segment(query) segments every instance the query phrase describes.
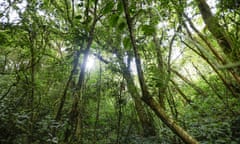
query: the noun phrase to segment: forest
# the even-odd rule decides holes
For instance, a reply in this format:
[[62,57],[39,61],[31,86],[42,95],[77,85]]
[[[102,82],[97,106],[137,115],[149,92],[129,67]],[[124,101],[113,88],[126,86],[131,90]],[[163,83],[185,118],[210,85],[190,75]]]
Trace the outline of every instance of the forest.
[[240,0],[235,0],[0,0],[0,144],[185,144],[240,144]]

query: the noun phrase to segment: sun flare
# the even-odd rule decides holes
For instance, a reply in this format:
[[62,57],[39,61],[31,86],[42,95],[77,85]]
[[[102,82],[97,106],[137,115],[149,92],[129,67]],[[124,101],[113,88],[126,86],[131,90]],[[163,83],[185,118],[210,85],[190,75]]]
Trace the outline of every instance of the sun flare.
[[94,63],[96,62],[95,58],[94,57],[90,55],[87,60],[86,67],[87,71],[89,71],[93,69],[95,65]]

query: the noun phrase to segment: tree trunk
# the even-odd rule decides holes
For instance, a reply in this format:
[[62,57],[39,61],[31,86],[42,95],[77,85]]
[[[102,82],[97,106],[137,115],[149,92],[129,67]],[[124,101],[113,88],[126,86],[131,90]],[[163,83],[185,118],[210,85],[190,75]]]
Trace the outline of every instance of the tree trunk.
[[149,115],[147,113],[141,100],[141,97],[137,89],[136,85],[135,85],[131,74],[129,69],[128,69],[121,56],[118,56],[121,69],[123,70],[123,76],[124,78],[127,82],[127,86],[128,90],[132,97],[134,101],[135,106],[137,113],[139,119],[142,127],[143,129],[143,136],[147,137],[152,136],[156,136],[156,133],[153,121],[153,118]]
[[[196,0],[199,9],[203,19],[209,31],[210,31],[217,41],[219,45],[223,50],[223,51],[228,58],[233,62],[238,62],[239,60],[240,52],[239,54],[238,48],[227,32],[225,32],[218,22],[218,20],[212,13],[210,9],[210,8],[206,2],[206,0]],[[240,68],[237,68],[237,74],[234,73],[236,72],[233,72],[233,74],[239,85],[240,83]]]
[[[83,87],[85,76],[86,67],[87,61],[89,54],[90,48],[92,44],[94,35],[95,24],[96,26],[97,20],[96,15],[94,15],[94,20],[91,26],[90,33],[89,31],[89,36],[87,40],[87,44],[84,55],[83,56],[83,60],[80,69],[80,73],[76,88],[76,92],[75,90],[74,95],[76,97],[73,103],[74,103],[72,110],[76,112],[77,117],[72,119],[77,119],[76,120],[75,133],[75,134],[78,139],[78,141],[81,141],[81,133],[82,114],[80,112],[81,110],[79,108],[79,100],[81,100],[81,92]],[[96,4],[95,2],[95,14],[96,12],[97,2]]]
[[199,9],[203,19],[205,23],[208,28],[208,29],[213,35],[216,39],[218,43],[223,49],[223,50],[228,56],[231,52],[232,53],[233,48],[233,44],[232,41],[226,34],[223,30],[221,26],[219,24],[217,19],[212,13],[209,6],[208,5],[205,0],[196,0]]
[[182,139],[185,143],[192,144],[196,144],[198,143],[197,140],[196,140],[183,129],[178,125],[170,118],[168,117],[162,107],[151,97],[144,79],[144,77],[140,61],[140,58],[135,39],[132,26],[132,20],[129,13],[128,5],[128,1],[126,0],[122,0],[125,14],[126,19],[130,36],[131,42],[133,49],[135,57],[136,66],[137,66],[138,77],[140,84],[142,92],[142,98],[143,100],[155,113],[170,129]]
[[80,50],[76,51],[76,53],[74,57],[73,66],[73,67],[67,82],[64,88],[63,95],[61,97],[60,102],[57,113],[55,117],[55,120],[58,121],[59,121],[61,117],[61,113],[66,99],[68,89],[70,85],[70,83],[71,83],[75,73],[76,73],[77,67],[79,63],[80,51],[78,51]]
[[163,108],[151,97],[147,98],[148,97],[144,97],[142,98],[143,100],[155,113],[171,130],[182,139],[185,143],[190,144],[197,144],[198,142],[181,127],[177,124],[174,120],[167,116]]
[[33,134],[34,118],[34,107],[35,91],[35,65],[36,57],[35,53],[36,33],[32,31],[29,31],[29,41],[30,45],[31,61],[30,59],[31,63],[31,82],[29,86],[30,86],[31,92],[29,98],[28,104],[30,111],[30,116],[29,129],[28,142],[29,144],[33,143]]
[[173,69],[170,70],[175,74],[181,79],[194,89],[195,91],[202,95],[207,97],[207,94],[200,88],[185,77],[175,70]]

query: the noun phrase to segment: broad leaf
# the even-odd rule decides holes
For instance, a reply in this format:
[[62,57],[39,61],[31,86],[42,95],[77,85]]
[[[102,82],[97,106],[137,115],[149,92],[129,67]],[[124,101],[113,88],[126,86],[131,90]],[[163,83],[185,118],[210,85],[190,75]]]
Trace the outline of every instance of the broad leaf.
[[104,14],[104,15],[112,11],[113,8],[115,4],[113,1],[109,1],[104,8],[102,14]]
[[149,25],[143,25],[141,28],[145,35],[150,36],[148,35],[153,35],[155,32],[156,31],[155,26]]
[[115,14],[111,16],[110,15],[109,24],[111,26],[116,26],[118,22],[119,18],[119,15]]

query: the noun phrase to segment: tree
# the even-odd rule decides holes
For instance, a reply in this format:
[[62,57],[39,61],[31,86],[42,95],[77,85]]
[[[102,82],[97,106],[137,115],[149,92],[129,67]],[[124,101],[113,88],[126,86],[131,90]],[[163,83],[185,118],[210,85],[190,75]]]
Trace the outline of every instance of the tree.
[[[0,1],[0,123],[0,143],[126,143],[238,143],[239,139],[238,124],[240,87],[239,82],[239,3],[233,0],[221,0],[214,4],[204,0],[187,1],[177,0],[166,1],[160,0],[137,1],[121,0],[114,1],[104,0],[98,0],[28,1],[13,1]],[[93,61],[93,68],[88,68],[89,60]]]

